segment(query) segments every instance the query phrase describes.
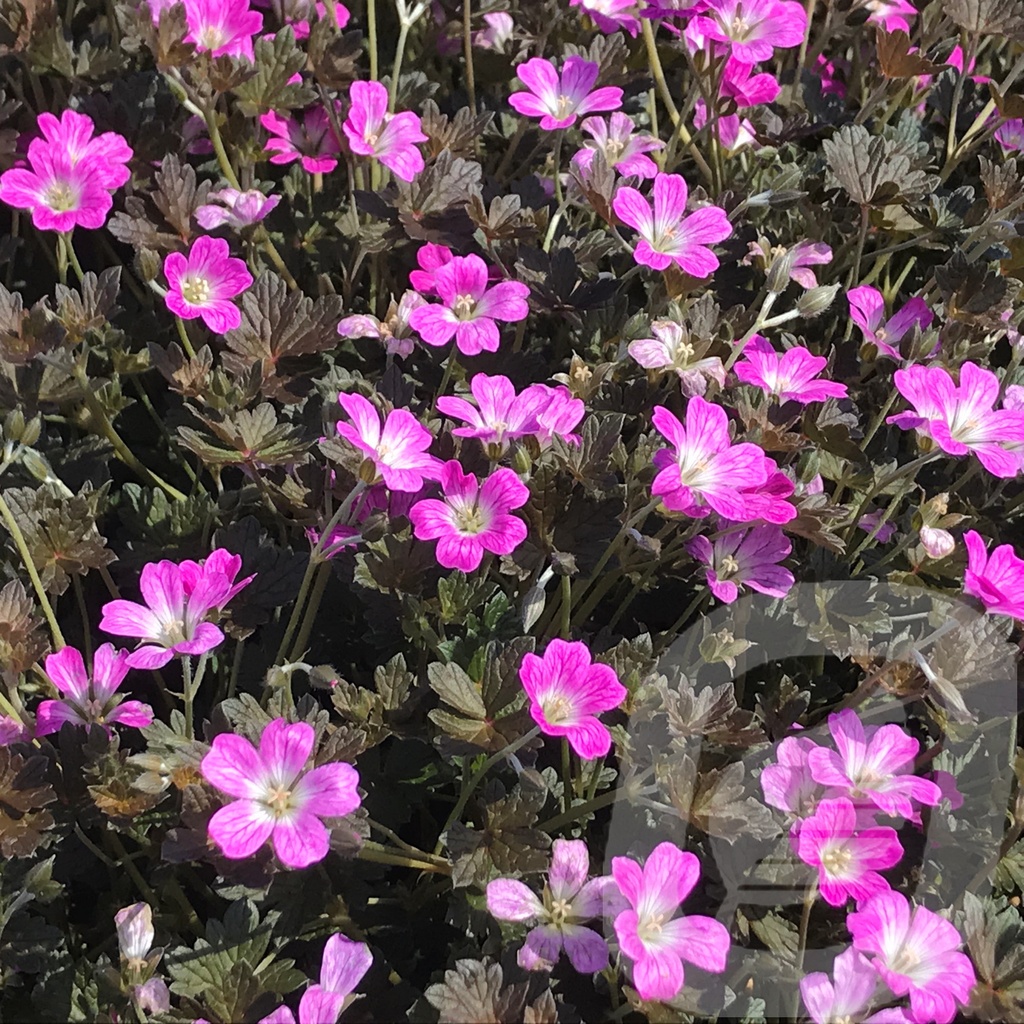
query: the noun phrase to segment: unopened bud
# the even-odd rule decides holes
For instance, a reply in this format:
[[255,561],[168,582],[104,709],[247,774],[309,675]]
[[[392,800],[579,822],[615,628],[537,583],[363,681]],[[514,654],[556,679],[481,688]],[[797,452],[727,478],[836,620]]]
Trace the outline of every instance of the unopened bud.
[[136,256],[135,264],[141,278],[145,282],[154,281],[162,271],[162,260],[156,251],[144,247],[139,250]]
[[18,442],[22,442],[25,426],[25,420],[24,415],[19,407],[9,412],[5,418],[3,426],[3,433],[4,439]]
[[378,477],[378,471],[375,463],[372,459],[366,458],[361,463],[358,470],[358,476],[359,480],[368,485],[374,484]]
[[929,557],[936,560],[947,557],[955,550],[955,540],[951,533],[943,529],[926,526],[922,526],[920,533],[920,539],[921,545],[927,553]]
[[28,448],[22,451],[20,461],[23,466],[33,477],[42,482],[50,480],[53,476],[52,469],[46,459],[34,449]]
[[800,315],[806,319],[814,318],[828,309],[831,305],[840,287],[838,284],[814,287],[808,290],[797,300],[796,308]]
[[512,467],[518,476],[522,478],[527,477],[532,469],[533,459],[529,450],[525,445],[517,444],[514,449],[512,460]]
[[791,251],[785,251],[776,256],[772,261],[767,274],[767,284],[769,291],[778,294],[782,293],[788,286],[795,258],[795,254]]

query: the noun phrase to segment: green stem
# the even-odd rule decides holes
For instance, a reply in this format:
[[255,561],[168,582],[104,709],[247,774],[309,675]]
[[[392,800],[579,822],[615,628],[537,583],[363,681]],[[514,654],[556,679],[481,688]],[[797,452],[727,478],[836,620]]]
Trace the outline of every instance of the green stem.
[[92,638],[84,592],[80,576],[76,572],[72,577],[72,582],[83,630],[83,643],[86,663],[92,663]]
[[976,36],[972,33],[965,41],[963,57],[963,65],[958,74],[953,93],[947,131],[945,157],[947,164],[952,160],[957,149],[956,127],[958,114],[966,80],[970,74],[970,67],[973,60],[976,44]]
[[536,726],[528,732],[486,759],[472,775],[464,786],[456,803],[443,826],[433,853],[438,855],[445,844],[445,836],[454,823],[459,820],[471,796],[490,768],[495,764],[506,758],[539,735],[540,727]]
[[942,454],[938,449],[910,462],[886,475],[880,482],[870,488],[853,515],[845,537],[845,542],[849,543],[860,519],[865,513],[870,502],[887,488],[902,478],[912,476],[921,467],[937,458]]
[[321,563],[314,581],[305,613],[292,650],[291,660],[295,661],[304,654],[331,572],[331,564],[329,560]]
[[572,587],[570,575],[563,575],[561,579],[561,597],[560,622],[559,632],[562,639],[567,641],[570,637],[571,631]]
[[563,813],[569,810],[573,802],[573,795],[571,764],[571,758],[568,740],[563,736],[561,747],[561,767],[563,788],[562,801]]
[[451,380],[454,369],[458,362],[457,356],[458,352],[457,347],[453,344],[450,354],[446,363],[441,382],[434,400],[434,410],[436,413],[437,404],[437,400],[444,395]]
[[537,827],[541,832],[550,833],[574,821],[579,820],[594,812],[612,804],[625,797],[626,793],[625,787],[618,787],[609,790],[584,803],[577,804],[560,814],[539,824]]
[[[811,913],[817,897],[818,886],[816,879],[809,884],[805,894],[799,931],[798,946],[796,957],[796,971],[798,975],[802,974],[807,942]],[[798,1020],[800,1012],[800,993],[798,987],[794,997],[793,1011],[790,1019]]]
[[397,94],[398,82],[403,62],[410,26],[409,22],[404,18],[402,18],[392,69],[389,93],[389,111],[394,112]]
[[231,699],[236,695],[237,686],[243,654],[245,641],[243,639],[237,641],[234,654],[227,691],[227,699]]
[[188,739],[195,739],[193,712],[194,697],[191,662],[191,655],[182,655],[183,696],[185,724],[185,732]]
[[471,31],[471,25],[472,5],[471,0],[463,0],[463,19],[462,28],[466,83],[469,105],[471,112],[475,116],[477,112],[475,81],[475,72]]
[[856,249],[848,280],[847,287],[850,288],[860,280],[860,271],[870,218],[870,211],[868,205],[861,205],[861,216]]
[[393,852],[378,844],[365,841],[356,855],[358,859],[383,864],[401,866],[423,871],[447,875],[451,875],[452,870],[449,863],[438,860],[419,860],[401,853]]
[[669,644],[675,639],[678,632],[698,610],[704,603],[710,600],[711,594],[709,590],[704,590],[697,593],[690,603],[669,629],[665,631],[663,635]]
[[369,49],[370,79],[377,82],[379,76],[377,34],[377,23],[376,0],[367,0],[368,45]]
[[67,232],[60,236],[63,241],[67,257],[80,283],[84,280],[85,275],[82,267],[73,246],[71,232]]
[[176,327],[185,352],[191,360],[196,358],[196,352],[187,333],[187,329],[182,318],[175,314]]
[[49,625],[55,648],[59,650],[66,645],[52,606],[46,593],[23,534],[11,510],[0,492],[0,515],[10,533],[31,581],[35,593]]
[[553,155],[554,192],[556,201],[560,210],[564,204],[564,198],[561,177],[561,154],[563,139],[563,132],[559,131],[556,137]]

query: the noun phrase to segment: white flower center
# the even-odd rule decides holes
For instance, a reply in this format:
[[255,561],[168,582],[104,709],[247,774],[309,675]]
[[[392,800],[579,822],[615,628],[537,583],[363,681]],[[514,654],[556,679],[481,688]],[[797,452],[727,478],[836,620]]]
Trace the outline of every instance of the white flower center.
[[476,307],[476,299],[471,295],[461,294],[456,297],[453,309],[454,314],[461,320],[467,320],[472,318]]
[[193,276],[186,276],[181,280],[180,288],[183,299],[192,306],[200,306],[206,304],[211,298],[211,288],[209,282],[205,278]]
[[77,205],[77,195],[67,182],[55,182],[46,189],[44,200],[45,205],[55,212],[67,212],[74,209]]
[[638,937],[642,943],[646,944],[659,942],[661,937],[662,931],[668,915],[664,914],[661,914],[648,917],[642,917],[638,923],[637,933]]
[[735,574],[739,571],[739,564],[735,557],[731,555],[726,555],[721,560],[719,568],[719,574],[720,578],[729,577]]
[[263,801],[273,814],[278,818],[285,816],[292,808],[292,792],[281,784],[270,789],[265,796]]
[[555,725],[565,723],[572,715],[572,708],[570,702],[562,695],[552,695],[541,701],[541,708],[548,723]]
[[227,41],[226,35],[220,26],[208,25],[202,29],[198,36],[198,40],[201,46],[211,51],[214,51],[224,46]]
[[833,878],[845,876],[848,872],[852,857],[851,851],[845,846],[830,846],[822,855],[822,865],[826,873]]

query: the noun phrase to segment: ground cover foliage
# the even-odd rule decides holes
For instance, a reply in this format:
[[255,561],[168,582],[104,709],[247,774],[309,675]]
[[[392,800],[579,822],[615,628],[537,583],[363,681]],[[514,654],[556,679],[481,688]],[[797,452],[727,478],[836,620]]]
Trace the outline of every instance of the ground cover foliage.
[[930,1022],[1024,1020],[1024,806],[1017,724],[1024,596],[1024,344],[1021,306],[1024,7],[1013,0],[570,0],[185,0],[0,0],[0,1012],[5,1020],[207,1022],[816,1020]]

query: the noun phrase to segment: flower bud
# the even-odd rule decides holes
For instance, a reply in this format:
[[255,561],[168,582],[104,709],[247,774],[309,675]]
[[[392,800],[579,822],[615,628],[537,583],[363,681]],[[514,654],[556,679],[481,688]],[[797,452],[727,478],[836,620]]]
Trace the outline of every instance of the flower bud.
[[516,473],[521,478],[528,478],[532,468],[533,459],[527,446],[523,445],[516,445],[514,451],[512,459],[512,467]]
[[955,550],[955,539],[949,532],[943,529],[926,526],[922,526],[920,533],[920,543],[931,559],[939,559],[947,557]]
[[776,256],[772,261],[767,273],[767,284],[769,291],[778,294],[782,293],[788,286],[793,268],[795,254],[791,251],[784,251]]
[[796,306],[797,310],[802,317],[809,319],[818,316],[830,307],[840,287],[837,283],[833,285],[820,286],[807,290],[798,300]]
[[33,477],[44,483],[53,478],[52,469],[43,455],[31,448],[23,449],[20,458],[20,462]]
[[368,485],[372,484],[377,480],[378,476],[377,466],[372,459],[367,458],[362,461],[359,467],[357,475],[359,480]]

